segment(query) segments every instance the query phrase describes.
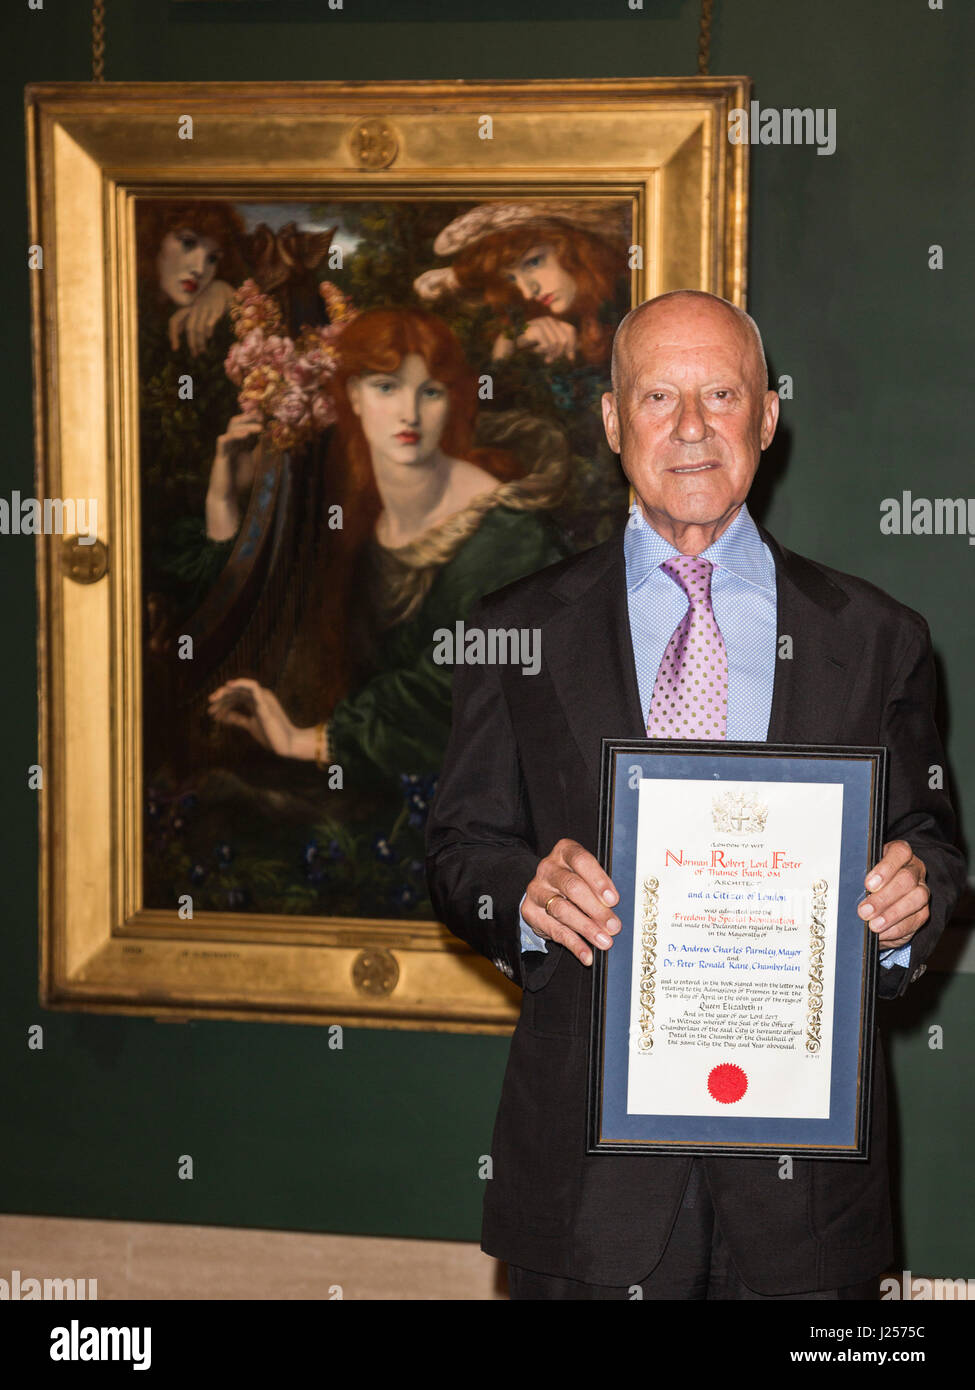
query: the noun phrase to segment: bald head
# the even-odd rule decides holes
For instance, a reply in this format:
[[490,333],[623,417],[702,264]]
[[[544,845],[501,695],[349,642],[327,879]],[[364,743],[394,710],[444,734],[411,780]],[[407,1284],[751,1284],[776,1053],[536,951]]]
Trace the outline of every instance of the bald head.
[[684,321],[695,316],[724,317],[732,330],[737,333],[748,361],[748,374],[753,375],[758,388],[764,392],[768,384],[768,372],[762,340],[757,324],[744,310],[724,299],[703,291],[687,289],[672,291],[643,302],[628,312],[620,322],[613,342],[611,366],[612,389],[618,395],[641,337],[646,330],[664,326],[668,320]]
[[613,353],[613,389],[601,398],[607,441],[619,457],[647,523],[685,555],[699,554],[730,526],[744,504],[762,453],[772,440],[778,419],[779,395],[770,389],[759,331],[747,314],[723,299],[702,292],[676,291],[645,302],[625,317],[616,334]]

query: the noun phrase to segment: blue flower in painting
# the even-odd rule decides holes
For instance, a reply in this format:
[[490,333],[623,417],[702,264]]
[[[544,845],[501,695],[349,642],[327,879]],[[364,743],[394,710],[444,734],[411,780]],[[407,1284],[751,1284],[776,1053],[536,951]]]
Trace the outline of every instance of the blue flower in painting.
[[418,828],[422,827],[426,820],[437,783],[436,776],[422,776],[415,774],[401,774],[400,778],[408,811],[408,820],[411,827]]
[[395,861],[396,855],[387,838],[381,834],[377,834],[373,840],[373,851],[376,858],[385,863],[390,863]]
[[550,386],[556,406],[563,411],[570,411],[573,406],[573,392],[570,385],[563,378],[553,375],[550,379]]
[[226,905],[228,909],[240,909],[245,906],[247,899],[247,894],[243,889],[237,888],[232,888],[227,891],[226,896]]
[[234,852],[232,846],[228,843],[221,843],[216,848],[215,852],[218,863],[222,865],[228,865],[232,860],[234,856]]
[[199,884],[203,882],[207,876],[207,870],[204,865],[197,863],[192,866],[190,873],[190,878],[193,883]]
[[306,843],[302,852],[301,860],[305,868],[305,876],[307,881],[312,884],[319,884],[325,878],[325,868],[320,856],[320,848],[317,842],[313,840]]
[[411,874],[421,874],[424,870],[424,862],[414,859],[409,862],[408,869]]
[[402,908],[407,908],[413,906],[417,900],[417,894],[415,889],[410,885],[403,885],[394,891],[391,896],[393,904],[397,907]]
[[301,863],[305,867],[307,880],[317,884],[325,877],[328,862],[336,862],[345,859],[345,852],[337,838],[331,837],[324,849],[318,841],[312,839],[306,843],[301,854]]
[[195,809],[198,803],[198,798],[195,792],[190,792],[181,795],[178,799],[179,808],[184,811],[189,811]]

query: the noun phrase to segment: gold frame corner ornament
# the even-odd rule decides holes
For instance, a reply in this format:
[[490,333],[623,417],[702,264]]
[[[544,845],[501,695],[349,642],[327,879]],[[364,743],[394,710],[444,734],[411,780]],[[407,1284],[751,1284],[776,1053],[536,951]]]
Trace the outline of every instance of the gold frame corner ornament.
[[[748,79],[702,77],[513,82],[241,83],[38,83],[26,90],[30,242],[44,247],[44,266],[31,280],[38,497],[98,497],[102,536],[94,546],[42,535],[37,544],[40,761],[47,775],[39,797],[41,998],[47,1007],[120,1012],[159,1018],[206,1017],[504,1033],[517,1017],[519,991],[500,972],[433,921],[326,919],[201,912],[190,920],[142,906],[141,631],[134,214],[136,196],[315,197],[612,197],[632,200],[635,240],[649,249],[644,265],[633,272],[634,303],[671,288],[700,287],[745,304],[748,147],[727,140],[729,110],[748,104]],[[207,137],[188,150],[172,137],[178,117],[189,109],[205,118]],[[470,132],[485,109],[504,119],[505,141],[473,141]]]

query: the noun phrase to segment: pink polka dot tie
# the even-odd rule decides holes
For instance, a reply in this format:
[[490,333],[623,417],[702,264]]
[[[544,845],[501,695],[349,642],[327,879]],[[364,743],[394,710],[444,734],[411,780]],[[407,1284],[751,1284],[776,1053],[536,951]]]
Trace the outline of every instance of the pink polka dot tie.
[[689,600],[689,609],[669,641],[655,681],[647,727],[648,737],[679,739],[726,739],[728,680],[727,652],[711,604],[712,563],[700,557],[679,555],[662,563],[661,568],[683,589]]

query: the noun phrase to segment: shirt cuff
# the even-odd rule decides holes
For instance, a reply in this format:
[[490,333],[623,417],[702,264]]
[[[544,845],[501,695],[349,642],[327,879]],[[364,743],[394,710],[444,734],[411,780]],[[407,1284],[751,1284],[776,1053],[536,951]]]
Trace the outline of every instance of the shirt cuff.
[[520,910],[527,896],[527,890],[519,902],[519,916],[521,932],[521,953],[528,951],[540,951],[547,954],[547,947],[545,941],[536,934],[523,918]]
[[909,943],[899,948],[885,948],[880,951],[879,958],[881,966],[885,968],[891,968],[897,966],[908,966],[910,959],[911,945]]

